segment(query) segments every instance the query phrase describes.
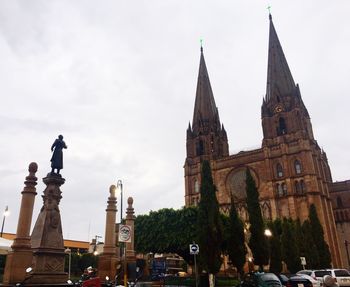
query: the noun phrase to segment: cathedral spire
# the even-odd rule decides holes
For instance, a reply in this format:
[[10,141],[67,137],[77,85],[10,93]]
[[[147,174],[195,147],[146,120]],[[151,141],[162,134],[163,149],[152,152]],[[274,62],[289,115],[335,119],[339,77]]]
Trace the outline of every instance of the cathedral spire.
[[215,128],[216,129],[220,128],[220,124],[217,107],[216,106],[211,86],[207,69],[204,57],[202,44],[200,49],[201,53],[200,58],[200,63],[197,84],[196,96],[193,117],[192,128],[195,133],[199,131],[200,128],[204,123],[211,128]]
[[278,99],[285,96],[293,94],[296,88],[295,84],[282,48],[279,40],[273,23],[271,14],[269,14],[270,27],[269,32],[269,39],[268,62],[267,84],[266,93],[266,101],[270,101],[273,97]]

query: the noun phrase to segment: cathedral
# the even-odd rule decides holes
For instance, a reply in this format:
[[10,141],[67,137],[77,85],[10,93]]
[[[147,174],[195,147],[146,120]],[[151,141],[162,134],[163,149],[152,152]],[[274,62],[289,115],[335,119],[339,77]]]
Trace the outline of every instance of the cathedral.
[[294,80],[283,51],[273,23],[271,15],[269,15],[269,39],[266,93],[261,106],[261,117],[263,133],[261,148],[230,155],[228,146],[228,137],[223,124],[220,120],[218,111],[211,87],[202,47],[201,48],[200,62],[193,118],[187,129],[186,150],[187,154],[184,167],[185,177],[185,206],[197,205],[200,199],[199,186],[201,180],[200,169],[202,160],[210,160],[214,182],[217,188],[217,197],[222,212],[228,212],[232,195],[241,218],[247,220],[245,181],[245,169],[249,168],[258,188],[262,214],[266,220],[287,217],[295,219],[299,217],[301,221],[307,219],[310,204],[315,204],[332,256],[332,263],[334,267],[341,267],[346,265],[340,251],[343,244],[339,240],[332,202],[331,192],[334,188],[326,154],[320,147],[314,137],[309,113],[303,102],[298,85]]

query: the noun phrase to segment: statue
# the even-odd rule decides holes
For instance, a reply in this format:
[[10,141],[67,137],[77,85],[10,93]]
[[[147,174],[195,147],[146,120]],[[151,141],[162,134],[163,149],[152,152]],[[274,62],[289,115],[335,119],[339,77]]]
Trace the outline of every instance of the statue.
[[57,169],[57,174],[59,174],[60,169],[63,169],[63,153],[62,149],[64,148],[66,149],[67,147],[64,141],[63,140],[63,136],[61,135],[60,134],[51,147],[51,151],[53,151],[53,154],[51,160],[51,164],[52,172],[51,170],[52,175],[54,173],[54,169]]

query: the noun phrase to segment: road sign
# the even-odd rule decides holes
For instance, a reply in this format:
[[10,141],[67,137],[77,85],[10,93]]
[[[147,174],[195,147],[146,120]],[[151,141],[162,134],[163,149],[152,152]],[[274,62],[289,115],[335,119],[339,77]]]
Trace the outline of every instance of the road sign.
[[119,225],[119,242],[131,242],[131,226],[129,225]]
[[306,258],[304,257],[300,257],[301,263],[301,265],[305,266],[306,264]]
[[193,255],[197,255],[199,252],[199,248],[198,244],[192,244],[188,245],[190,246],[190,254]]

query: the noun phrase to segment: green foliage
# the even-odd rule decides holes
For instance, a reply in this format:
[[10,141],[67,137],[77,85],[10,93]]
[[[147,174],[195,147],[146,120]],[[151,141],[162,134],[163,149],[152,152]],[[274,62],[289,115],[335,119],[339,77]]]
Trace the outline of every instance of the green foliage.
[[301,269],[301,265],[299,255],[299,250],[296,239],[295,229],[295,225],[293,221],[294,220],[284,218],[283,220],[282,227],[281,244],[282,254],[282,258],[283,260],[286,264],[288,269],[291,273],[295,273]]
[[171,209],[163,209],[156,211],[152,211],[147,215],[140,215],[135,218],[135,250],[140,253],[146,253],[150,252],[157,253],[176,253],[184,258],[189,263],[193,261],[193,256],[189,256],[189,244],[193,242],[196,238],[196,224],[198,211],[198,207],[188,207],[177,210]]
[[223,229],[219,209],[219,205],[216,196],[216,188],[213,182],[210,165],[209,161],[203,161],[201,173],[201,183],[200,192],[201,198],[199,203],[197,223],[197,231],[198,241],[200,248],[200,252],[199,259],[201,267],[209,273],[215,274],[219,271],[221,264],[221,255],[222,251],[221,249],[223,238]]
[[228,228],[226,232],[228,240],[227,249],[229,257],[232,263],[232,265],[236,267],[239,274],[243,275],[243,267],[246,261],[246,257],[247,249],[246,251],[245,241],[244,226],[242,221],[239,217],[235,206],[233,198],[231,196],[231,205],[228,223]]
[[282,265],[281,242],[282,227],[282,223],[280,219],[277,219],[273,222],[269,222],[268,226],[272,233],[272,235],[269,240],[270,246],[269,244],[270,254],[270,267],[269,265],[270,270],[268,271],[275,273],[281,273],[282,269]]
[[[93,255],[93,254],[88,253],[84,254],[71,253],[71,275],[74,276],[80,276],[86,268],[90,266],[97,269],[97,265],[98,257]],[[68,272],[69,264],[69,256],[67,253],[65,256],[65,272]]]
[[323,228],[318,217],[315,205],[311,203],[309,211],[309,217],[312,233],[313,238],[315,245],[317,248],[319,256],[319,264],[320,264],[319,268],[330,268],[331,266],[331,256],[328,245],[324,239],[324,235]]
[[252,252],[254,260],[254,264],[259,265],[261,270],[264,265],[268,264],[268,259],[269,255],[268,248],[268,243],[266,238],[264,234],[264,224],[259,202],[259,194],[254,180],[251,174],[249,169],[247,169],[246,174],[246,188],[247,198],[246,200],[247,204],[247,208],[249,216],[250,226],[250,235],[249,246]]
[[305,220],[301,227],[303,236],[303,246],[306,246],[305,247],[302,253],[301,251],[301,256],[306,257],[307,269],[320,269],[319,256],[317,248],[314,242],[312,232],[311,225],[309,220]]

